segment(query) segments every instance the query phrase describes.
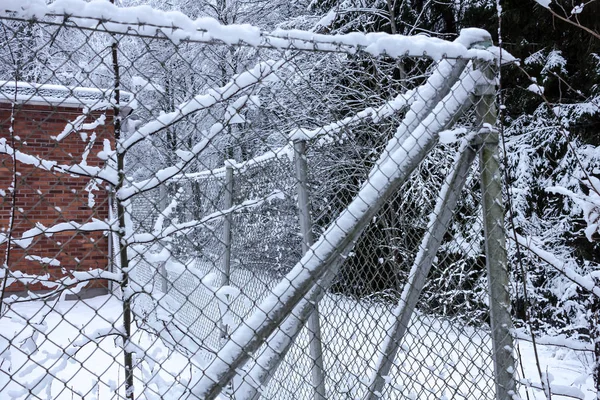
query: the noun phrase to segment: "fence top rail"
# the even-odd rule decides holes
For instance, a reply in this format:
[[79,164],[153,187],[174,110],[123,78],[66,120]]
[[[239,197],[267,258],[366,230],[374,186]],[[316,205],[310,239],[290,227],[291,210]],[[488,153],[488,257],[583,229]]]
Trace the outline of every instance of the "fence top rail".
[[[497,58],[496,52],[474,48],[469,48],[473,43],[490,41],[490,34],[484,30],[475,28],[463,29],[458,39],[450,41],[420,35],[412,36],[392,35],[384,33],[352,33],[340,35],[317,34],[309,31],[279,29],[271,32],[263,32],[260,28],[247,24],[222,25],[215,18],[203,17],[193,20],[181,12],[156,10],[149,6],[119,7],[105,1],[59,0],[47,5],[45,0],[32,0],[25,2],[14,0],[0,0],[0,19],[25,20],[36,20],[44,23],[61,25],[83,30],[99,31],[106,33],[169,39],[175,43],[183,41],[210,43],[220,42],[231,45],[246,45],[279,49],[338,52],[352,54],[362,50],[374,56],[386,55],[394,57],[426,57],[436,60],[444,58],[462,58],[491,60]],[[60,17],[53,22],[53,17]]]

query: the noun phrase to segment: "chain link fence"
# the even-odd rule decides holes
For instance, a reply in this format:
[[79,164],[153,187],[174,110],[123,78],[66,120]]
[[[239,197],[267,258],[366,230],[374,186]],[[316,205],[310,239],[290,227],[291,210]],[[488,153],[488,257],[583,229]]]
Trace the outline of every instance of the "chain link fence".
[[52,399],[74,398],[325,399],[505,399],[517,390],[511,324],[495,129],[495,50],[487,33],[471,28],[452,43],[430,38],[375,35],[325,36],[296,31],[261,32],[249,26],[221,26],[210,20],[193,21],[157,11],[143,14],[106,6],[101,17],[83,2],[77,10],[41,6],[35,12],[15,6],[1,11],[0,130],[2,298],[0,338],[0,397]]

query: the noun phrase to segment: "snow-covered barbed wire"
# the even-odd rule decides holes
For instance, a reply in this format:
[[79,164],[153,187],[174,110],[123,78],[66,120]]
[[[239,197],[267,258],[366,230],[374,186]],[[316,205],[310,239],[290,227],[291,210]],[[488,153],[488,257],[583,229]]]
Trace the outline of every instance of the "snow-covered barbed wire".
[[[361,49],[374,56],[386,54],[392,57],[408,56],[417,57],[425,56],[438,60],[445,58],[481,58],[489,61],[496,58],[492,51],[469,48],[471,37],[467,37],[461,42],[454,43],[427,36],[408,37],[383,33],[332,35],[327,35],[297,30],[278,30],[263,33],[258,28],[248,25],[222,25],[217,20],[205,17],[194,20],[179,12],[166,12],[154,9],[148,6],[121,7],[97,1],[87,2],[80,0],[61,0],[48,4],[40,0],[32,1],[25,4],[12,0],[1,0],[0,7],[3,16],[8,18],[41,19],[48,17],[64,17],[77,27],[110,33],[131,34],[153,37],[159,32],[175,43],[185,40],[203,42],[220,41],[229,45],[244,43],[253,46],[265,46],[282,49],[294,48],[300,50],[346,52],[353,53]],[[473,35],[481,35],[472,28]]]

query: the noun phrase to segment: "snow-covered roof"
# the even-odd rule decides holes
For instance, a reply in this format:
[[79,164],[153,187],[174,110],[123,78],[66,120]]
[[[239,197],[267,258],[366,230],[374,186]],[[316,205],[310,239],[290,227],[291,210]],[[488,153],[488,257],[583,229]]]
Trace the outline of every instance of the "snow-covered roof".
[[[59,85],[9,81],[0,81],[0,103],[10,103],[15,102],[18,104],[41,105],[67,107],[89,107],[90,109],[97,110],[112,108],[114,104],[114,91],[103,89],[79,87],[72,87]],[[121,110],[127,114],[135,107],[135,100],[133,94],[121,90],[120,95],[120,104]]]

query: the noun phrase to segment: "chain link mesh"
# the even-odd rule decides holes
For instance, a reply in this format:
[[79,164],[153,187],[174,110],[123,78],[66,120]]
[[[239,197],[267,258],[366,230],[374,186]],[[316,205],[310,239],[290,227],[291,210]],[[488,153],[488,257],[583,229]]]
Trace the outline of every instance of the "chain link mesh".
[[[259,45],[214,39],[175,38],[168,30],[101,19],[85,26],[71,16],[48,16],[31,20],[8,13],[2,19],[0,74],[2,215],[3,299],[0,336],[0,398],[233,398],[299,399],[318,398],[497,399],[489,304],[499,299],[489,298],[479,166],[476,161],[467,174],[454,211],[397,353],[385,353],[411,273],[437,215],[437,206],[460,149],[482,146],[475,141],[482,124],[474,88],[482,83],[482,61],[422,54],[389,55],[342,41],[263,35]],[[364,198],[360,210],[379,207],[362,227],[353,230],[344,246],[331,231],[360,219],[353,205],[369,187],[386,189],[381,176],[392,182],[397,171],[415,171],[386,198]],[[319,239],[303,258],[302,242],[309,237],[300,227],[298,157],[305,157],[312,236]],[[306,313],[292,303],[284,312],[272,311],[295,295],[290,289],[303,278],[317,286],[298,297],[316,299],[319,309]],[[341,248],[327,269],[335,273],[307,274],[308,264]],[[392,361],[381,391],[373,391],[375,370],[388,356]],[[406,153],[392,170],[377,169],[399,149]],[[309,313],[318,317],[319,335],[313,333],[315,325],[304,325]],[[442,143],[434,148],[420,138],[438,135]],[[244,362],[222,373],[220,367],[233,365],[238,349]],[[299,154],[292,141],[306,140],[306,154]],[[261,318],[283,328],[262,331]],[[399,125],[408,131],[394,148]],[[462,63],[465,71],[452,78],[453,67]],[[429,114],[428,129],[414,133]],[[449,94],[436,99],[435,92],[444,87]],[[416,150],[426,152],[421,161]]]

